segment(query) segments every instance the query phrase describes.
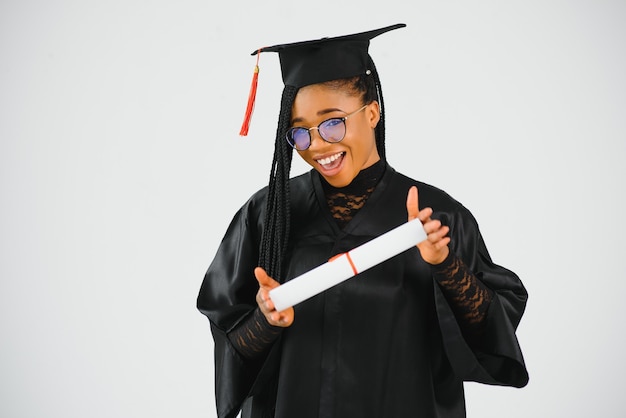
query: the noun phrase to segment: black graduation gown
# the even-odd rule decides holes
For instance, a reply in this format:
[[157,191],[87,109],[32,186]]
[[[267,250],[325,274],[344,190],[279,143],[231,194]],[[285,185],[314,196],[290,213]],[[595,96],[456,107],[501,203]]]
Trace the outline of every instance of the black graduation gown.
[[450,227],[451,249],[495,294],[488,312],[486,331],[478,349],[467,345],[448,302],[416,248],[410,249],[296,306],[294,324],[284,330],[267,357],[253,364],[240,357],[227,338],[226,334],[256,308],[255,297],[258,287],[252,271],[257,265],[267,187],[254,194],[234,217],[205,276],[197,300],[197,308],[208,317],[214,339],[216,399],[219,418],[235,417],[246,399],[243,416],[273,416],[282,418],[333,417],[465,417],[463,380],[518,387],[526,385],[528,376],[515,331],[525,308],[527,293],[518,277],[512,272],[492,262],[473,216],[465,207],[441,190],[406,177],[388,166],[378,185],[363,207],[344,229],[340,230],[330,215],[318,173],[313,170],[291,179],[292,225],[285,277],[289,280],[325,262],[332,256],[349,250],[407,221],[406,198],[410,185],[418,186],[420,207],[432,207],[437,218]]

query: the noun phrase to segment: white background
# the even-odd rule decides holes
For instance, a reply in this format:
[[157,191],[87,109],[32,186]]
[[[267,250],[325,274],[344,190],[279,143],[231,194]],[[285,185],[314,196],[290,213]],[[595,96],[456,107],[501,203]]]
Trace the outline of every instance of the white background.
[[[0,416],[10,418],[215,417],[212,345],[207,319],[195,309],[195,299],[204,273],[235,210],[268,179],[282,84],[276,54],[262,54],[258,97],[249,137],[238,137],[254,64],[251,51],[261,46],[358,32],[401,22],[409,26],[373,39],[370,51],[380,71],[387,108],[388,161],[399,171],[442,188],[466,205],[477,217],[494,261],[519,273],[531,296],[518,333],[532,380],[523,390],[467,384],[468,417],[622,417],[626,411],[621,396],[626,369],[624,327],[626,281],[624,264],[626,149],[626,1],[357,1],[279,2],[139,1],[3,1],[0,11]],[[302,163],[294,158],[293,175],[306,170]]]

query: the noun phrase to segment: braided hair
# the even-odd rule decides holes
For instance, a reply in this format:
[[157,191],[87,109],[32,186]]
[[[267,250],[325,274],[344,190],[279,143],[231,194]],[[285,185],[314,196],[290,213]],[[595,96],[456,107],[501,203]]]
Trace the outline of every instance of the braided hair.
[[[263,230],[260,247],[259,266],[265,269],[269,276],[280,282],[284,281],[283,272],[283,260],[289,240],[290,232],[290,201],[289,178],[293,153],[293,149],[285,139],[285,135],[291,124],[291,115],[292,107],[299,89],[295,87],[286,85],[282,93],[281,104],[275,142],[275,149],[270,174]],[[375,129],[376,146],[381,159],[385,160],[385,125],[383,97],[379,75],[370,56],[369,63],[372,74],[364,74],[350,78],[319,83],[332,88],[346,89],[362,96],[363,104],[368,104],[375,100],[379,102],[380,114],[380,119]]]
[[282,274],[282,259],[288,242],[290,223],[290,206],[289,177],[292,159],[293,149],[284,138],[285,133],[291,124],[291,109],[297,93],[298,89],[291,86],[285,86],[282,94],[281,105],[275,143],[275,148],[269,182],[263,231],[261,239],[259,265],[265,269],[269,276],[281,282]]

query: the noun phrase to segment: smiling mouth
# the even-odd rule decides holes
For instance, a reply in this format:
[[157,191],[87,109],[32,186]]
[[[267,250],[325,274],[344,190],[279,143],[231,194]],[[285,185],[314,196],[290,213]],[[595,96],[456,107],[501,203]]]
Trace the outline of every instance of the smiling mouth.
[[317,160],[318,163],[326,170],[334,168],[340,164],[341,163],[341,159],[345,154],[345,152],[340,152],[325,158]]

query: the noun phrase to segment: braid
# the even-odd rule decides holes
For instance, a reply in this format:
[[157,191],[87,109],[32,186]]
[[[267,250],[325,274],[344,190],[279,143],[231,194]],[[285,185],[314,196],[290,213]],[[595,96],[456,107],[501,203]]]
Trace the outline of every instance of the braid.
[[370,63],[372,67],[372,73],[376,87],[376,91],[378,98],[380,110],[380,119],[375,129],[376,140],[377,148],[379,154],[382,160],[386,160],[385,139],[385,118],[384,103],[381,83],[380,81],[379,74],[372,59],[370,58]]
[[283,257],[288,244],[290,228],[290,202],[289,179],[293,150],[284,139],[284,135],[290,124],[292,106],[297,92],[296,88],[286,85],[283,92],[276,136],[275,149],[270,175],[263,232],[261,240],[259,265],[265,269],[269,276],[278,281],[282,281],[282,271]]

